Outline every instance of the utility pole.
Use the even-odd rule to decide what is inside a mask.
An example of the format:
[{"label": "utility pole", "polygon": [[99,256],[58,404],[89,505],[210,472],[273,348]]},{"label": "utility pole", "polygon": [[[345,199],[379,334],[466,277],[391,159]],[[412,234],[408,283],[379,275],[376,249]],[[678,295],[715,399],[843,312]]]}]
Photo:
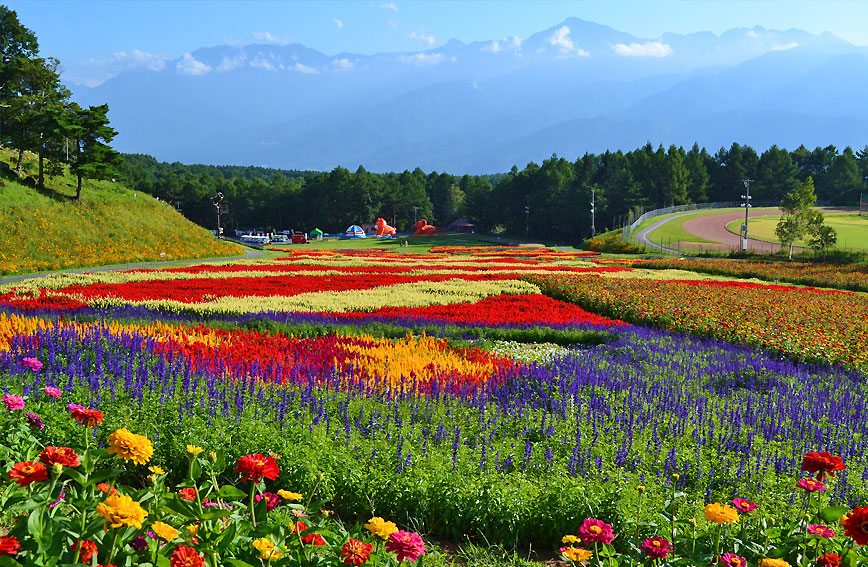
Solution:
[{"label": "utility pole", "polygon": [[741,198],[745,201],[741,204],[745,209],[745,220],[742,229],[742,234],[743,238],[742,243],[742,251],[747,251],[748,233],[748,214],[751,207],[750,202],[751,198],[749,190],[750,188],[750,183],[755,180],[749,179],[743,179],[742,182],[745,188],[745,194],[741,195]]},{"label": "utility pole", "polygon": [[590,209],[591,217],[591,237],[594,238],[595,236],[595,190],[592,188],[591,193]]},{"label": "utility pole", "polygon": [[220,223],[220,215],[223,213],[228,211],[228,207],[221,204],[224,197],[223,192],[218,192],[215,196],[211,198],[211,202],[215,209],[217,223],[216,238],[219,239],[222,237],[222,229]]},{"label": "utility pole", "polygon": [[525,208],[526,218],[526,237],[529,237],[529,210],[530,212],[529,205],[529,196],[526,196],[526,204]]},{"label": "utility pole", "polygon": [[414,212],[414,227],[417,221],[417,210],[421,207],[417,206],[413,206]]}]

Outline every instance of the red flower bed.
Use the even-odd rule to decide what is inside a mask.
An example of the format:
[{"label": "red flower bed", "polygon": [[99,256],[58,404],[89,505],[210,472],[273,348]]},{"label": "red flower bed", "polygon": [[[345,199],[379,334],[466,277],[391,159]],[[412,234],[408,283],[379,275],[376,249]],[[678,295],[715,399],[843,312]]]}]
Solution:
[{"label": "red flower bed", "polygon": [[10,293],[4,295],[0,295],[0,307],[9,307],[24,311],[32,311],[40,309],[52,309],[61,311],[74,309],[87,306],[87,304],[72,298],[61,296],[54,296],[47,295],[46,290],[40,290],[40,295],[36,298],[29,296],[20,296]]},{"label": "red flower bed", "polygon": [[604,326],[620,326],[626,323],[593,314],[575,305],[555,300],[541,294],[528,294],[526,295],[502,295],[489,297],[475,303],[460,303],[410,308],[402,307],[385,307],[372,312],[354,312],[329,314],[337,318],[357,320],[378,317],[410,319],[415,322],[436,321],[459,324],[496,326],[503,325],[533,325],[590,324]]},{"label": "red flower bed", "polygon": [[187,303],[195,303],[222,297],[244,297],[291,296],[312,292],[361,290],[384,286],[423,281],[443,281],[457,278],[472,281],[513,279],[516,274],[459,274],[440,276],[409,276],[374,274],[358,274],[320,277],[316,276],[302,277],[292,275],[255,278],[239,277],[219,279],[207,278],[184,280],[156,280],[117,284],[94,284],[64,288],[63,293],[76,294],[88,299],[113,297],[133,301],[169,299]]}]

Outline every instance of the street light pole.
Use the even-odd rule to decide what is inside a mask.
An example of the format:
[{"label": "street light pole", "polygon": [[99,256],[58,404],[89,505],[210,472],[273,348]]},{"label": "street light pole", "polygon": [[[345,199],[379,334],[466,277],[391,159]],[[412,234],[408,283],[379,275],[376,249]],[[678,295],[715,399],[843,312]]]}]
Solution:
[{"label": "street light pole", "polygon": [[215,206],[215,210],[217,222],[217,226],[216,237],[219,240],[222,235],[222,230],[220,225],[221,205],[224,196],[222,192],[218,192],[215,196],[211,198],[211,203]]},{"label": "street light pole", "polygon": [[595,190],[592,188],[591,193],[590,209],[591,215],[591,237],[594,238],[595,234]]},{"label": "street light pole", "polygon": [[751,208],[750,199],[751,201],[750,191],[750,183],[755,180],[750,179],[743,179],[742,182],[745,188],[745,194],[741,195],[741,198],[745,201],[741,204],[745,209],[745,221],[742,230],[743,235],[742,248],[743,251],[747,251],[748,233],[748,218],[749,208]]},{"label": "street light pole", "polygon": [[529,237],[529,210],[530,212],[529,205],[529,196],[526,196],[526,204],[525,208],[526,218],[526,237]]},{"label": "street light pole", "polygon": [[421,207],[417,206],[413,206],[414,212],[414,227],[417,221],[417,210]]}]

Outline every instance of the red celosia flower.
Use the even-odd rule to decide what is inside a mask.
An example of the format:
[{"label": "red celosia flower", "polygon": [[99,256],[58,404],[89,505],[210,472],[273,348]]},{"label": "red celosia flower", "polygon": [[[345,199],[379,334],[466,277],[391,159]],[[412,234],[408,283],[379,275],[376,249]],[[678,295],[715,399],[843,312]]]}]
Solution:
[{"label": "red celosia flower", "polygon": [[579,536],[583,543],[592,542],[610,544],[614,538],[614,533],[611,525],[596,519],[591,518],[585,519],[579,530]]},{"label": "red celosia flower", "polygon": [[20,486],[27,486],[33,482],[38,481],[43,481],[47,480],[47,468],[37,461],[17,462],[9,472],[9,476]]},{"label": "red celosia flower", "polygon": [[856,543],[863,546],[868,544],[868,507],[864,508],[856,507],[853,511],[846,515],[843,525],[845,529],[845,535],[854,539]]},{"label": "red celosia flower", "polygon": [[[316,546],[323,546],[327,544],[320,534],[309,534],[307,535],[301,536],[301,541],[306,544],[312,544]],[[305,531],[310,528],[304,523],[300,521],[295,526],[292,532],[297,534]]]},{"label": "red celosia flower", "polygon": [[75,407],[70,414],[72,418],[87,426],[93,426],[102,423],[103,419],[103,412],[96,410],[80,407]]},{"label": "red celosia flower", "polygon": [[171,567],[202,567],[205,565],[204,560],[194,548],[184,545],[179,545],[170,557],[170,563]]},{"label": "red celosia flower", "polygon": [[826,474],[835,477],[835,471],[841,471],[845,470],[845,466],[840,456],[834,456],[827,452],[809,452],[803,457],[802,470],[811,473],[816,473],[816,481],[823,481]]},{"label": "red celosia flower", "polygon": [[837,554],[833,553],[829,553],[822,555],[817,558],[817,567],[840,567],[840,558]]},{"label": "red celosia flower", "polygon": [[732,499],[732,502],[734,507],[740,512],[744,514],[750,513],[757,508],[757,504],[754,502],[739,498]]},{"label": "red celosia flower", "polygon": [[12,536],[0,536],[0,555],[16,555],[20,549],[20,545],[16,537]]},{"label": "red celosia flower", "polygon": [[251,480],[256,483],[263,477],[274,481],[278,477],[279,469],[274,459],[260,454],[252,454],[241,457],[236,463],[235,472],[247,475],[242,477],[241,481]]},{"label": "red celosia flower", "polygon": [[190,501],[196,501],[197,495],[195,488],[189,487],[191,488],[183,488],[178,490],[179,498]]},{"label": "red celosia flower", "polygon": [[87,540],[77,540],[69,547],[75,551],[80,544],[79,563],[90,564],[93,556],[97,551],[97,547],[95,542]]},{"label": "red celosia flower", "polygon": [[666,538],[656,536],[651,538],[646,539],[642,542],[640,547],[645,554],[653,559],[666,559],[667,555],[673,551],[671,544]]},{"label": "red celosia flower", "polygon": [[415,563],[419,556],[425,554],[425,545],[421,537],[416,533],[407,532],[403,530],[400,530],[391,534],[385,545],[386,550],[395,553],[399,562],[403,561],[406,558]]},{"label": "red celosia flower", "polygon": [[70,467],[78,467],[81,463],[79,457],[72,448],[64,447],[60,447],[48,446],[40,452],[39,457],[40,461],[47,467],[57,464]]},{"label": "red celosia flower", "polygon": [[276,493],[266,492],[261,494],[257,494],[254,498],[255,502],[260,502],[264,498],[266,499],[267,511],[271,511],[281,503],[281,499]]},{"label": "red celosia flower", "polygon": [[360,565],[366,563],[369,558],[370,554],[373,549],[373,545],[354,539],[348,539],[350,540],[341,547],[341,558],[345,564]]}]

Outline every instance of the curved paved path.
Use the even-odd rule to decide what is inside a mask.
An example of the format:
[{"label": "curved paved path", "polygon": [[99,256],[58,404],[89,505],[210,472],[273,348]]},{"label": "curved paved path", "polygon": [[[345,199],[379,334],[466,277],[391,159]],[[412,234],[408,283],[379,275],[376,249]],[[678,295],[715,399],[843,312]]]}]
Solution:
[{"label": "curved paved path", "polygon": [[642,244],[656,250],[676,254],[681,254],[681,251],[664,247],[653,242],[648,238],[648,234],[665,224],[675,219],[686,216],[691,215],[696,213],[696,211],[688,211],[658,221],[646,228],[634,233],[635,238]]},{"label": "curved paved path", "polygon": [[168,261],[114,266],[110,266],[65,270],[18,276],[13,276],[0,278],[0,284],[21,281],[29,279],[49,276],[62,273],[79,273],[144,269],[164,267],[180,264],[198,263],[218,261],[250,259],[260,258],[264,253],[259,250],[248,249],[244,256],[208,258]]}]

